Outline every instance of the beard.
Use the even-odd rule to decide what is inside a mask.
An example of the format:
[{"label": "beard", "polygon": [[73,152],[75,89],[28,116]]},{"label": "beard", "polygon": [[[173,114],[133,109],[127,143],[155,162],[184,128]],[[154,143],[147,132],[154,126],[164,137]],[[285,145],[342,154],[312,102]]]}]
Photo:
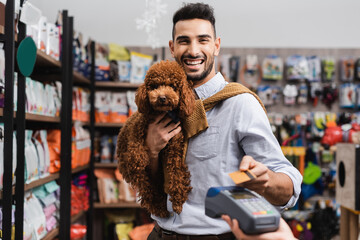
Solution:
[{"label": "beard", "polygon": [[[195,74],[191,74],[187,72],[186,71],[187,79],[194,82],[202,81],[200,80],[202,80],[208,76],[212,70],[214,63],[214,57],[210,59],[207,65],[205,64],[205,70],[200,73],[193,75]],[[186,57],[186,58],[190,58],[194,59],[198,58],[198,56],[194,57],[190,56],[182,56],[181,59],[178,60],[178,63],[180,63],[180,65],[184,65],[183,61],[182,59]],[[204,60],[205,58],[204,64],[208,58],[205,55]]]}]

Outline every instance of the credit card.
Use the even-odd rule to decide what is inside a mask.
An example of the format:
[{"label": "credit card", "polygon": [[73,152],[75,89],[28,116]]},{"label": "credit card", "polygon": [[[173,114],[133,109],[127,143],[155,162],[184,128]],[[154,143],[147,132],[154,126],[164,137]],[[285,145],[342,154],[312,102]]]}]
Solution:
[{"label": "credit card", "polygon": [[256,178],[256,175],[249,170],[245,170],[247,171],[237,171],[230,173],[229,174],[230,178],[231,177],[235,184],[239,184],[244,182],[249,181]]}]

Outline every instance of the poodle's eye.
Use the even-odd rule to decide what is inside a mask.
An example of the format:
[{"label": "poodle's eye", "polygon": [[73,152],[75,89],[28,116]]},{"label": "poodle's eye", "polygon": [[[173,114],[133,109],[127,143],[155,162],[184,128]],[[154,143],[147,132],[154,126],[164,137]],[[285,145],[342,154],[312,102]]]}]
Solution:
[{"label": "poodle's eye", "polygon": [[156,89],[157,87],[158,86],[154,84],[150,84],[152,85],[149,85],[149,89],[152,90]]},{"label": "poodle's eye", "polygon": [[175,90],[177,89],[175,85],[171,84],[169,86]]}]

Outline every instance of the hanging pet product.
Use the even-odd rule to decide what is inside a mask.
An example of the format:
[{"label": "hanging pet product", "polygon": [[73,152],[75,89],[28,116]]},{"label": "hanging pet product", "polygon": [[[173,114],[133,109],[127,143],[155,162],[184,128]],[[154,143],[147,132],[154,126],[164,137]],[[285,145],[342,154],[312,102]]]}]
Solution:
[{"label": "hanging pet product", "polygon": [[308,78],[309,74],[309,66],[307,60],[304,56],[298,55],[292,55],[287,58],[286,63],[286,79],[289,80],[303,80]]},{"label": "hanging pet product", "polygon": [[306,84],[301,84],[299,88],[299,95],[297,100],[298,104],[305,104],[307,103],[308,93],[308,88]]},{"label": "hanging pet product", "polygon": [[322,95],[323,88],[320,82],[313,82],[311,83],[310,84],[310,96],[313,102],[313,106],[315,107],[317,106],[318,102]]},{"label": "hanging pet product", "polygon": [[284,89],[283,91],[284,97],[284,103],[287,105],[294,105],[296,102],[296,98],[298,94],[297,88],[296,85],[287,84]]},{"label": "hanging pet product", "polygon": [[265,57],[262,63],[263,77],[264,80],[282,80],[283,76],[283,63],[282,59],[278,56],[274,55],[268,55],[270,56]]},{"label": "hanging pet product", "polygon": [[322,80],[326,82],[330,82],[329,81],[333,82],[335,78],[335,59],[331,57],[328,57],[322,60]]},{"label": "hanging pet product", "polygon": [[230,82],[237,82],[238,78],[239,69],[240,63],[240,57],[238,56],[233,56],[230,54],[222,54],[224,55],[220,55],[218,59],[218,71],[220,71],[226,80]]},{"label": "hanging pet product", "polygon": [[339,103],[341,108],[354,108],[356,99],[356,92],[355,85],[350,83],[345,83],[340,86],[340,96]]},{"label": "hanging pet product", "polygon": [[356,80],[360,80],[360,58],[356,60],[354,68],[354,79]]},{"label": "hanging pet product", "polygon": [[251,90],[255,90],[257,88],[261,81],[262,77],[262,71],[260,66],[258,62],[258,59],[256,55],[247,55],[246,58],[246,63],[242,68],[240,74],[240,80],[243,85],[251,89]]},{"label": "hanging pet product", "polygon": [[313,82],[321,81],[321,59],[316,56],[308,56],[307,59],[309,67],[309,72],[308,81]]},{"label": "hanging pet product", "polygon": [[340,78],[342,81],[351,81],[354,79],[354,75],[355,59],[350,57],[345,57],[340,60],[340,69],[341,73]]},{"label": "hanging pet product", "polygon": [[333,84],[327,84],[323,87],[322,96],[322,103],[323,103],[329,108],[331,108],[333,103],[338,99],[338,90],[335,83],[331,83]]},{"label": "hanging pet product", "polygon": [[271,86],[267,85],[261,85],[263,86],[259,86],[257,90],[257,93],[260,98],[265,106],[269,106],[274,104],[274,100],[272,96],[272,91]]}]

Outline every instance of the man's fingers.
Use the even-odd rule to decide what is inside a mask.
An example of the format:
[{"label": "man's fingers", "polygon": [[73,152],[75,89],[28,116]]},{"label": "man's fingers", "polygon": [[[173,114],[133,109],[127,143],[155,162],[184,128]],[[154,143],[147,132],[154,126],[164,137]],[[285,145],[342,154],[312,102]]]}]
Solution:
[{"label": "man's fingers", "polygon": [[179,133],[180,133],[181,129],[181,127],[179,124],[177,127],[173,129],[169,132],[169,136],[170,138],[169,139],[173,138],[173,137]]},{"label": "man's fingers", "polygon": [[246,156],[246,154],[242,159],[241,163],[240,164],[239,170],[241,171],[245,171],[252,168],[254,164],[253,163],[254,159],[250,156]]}]

